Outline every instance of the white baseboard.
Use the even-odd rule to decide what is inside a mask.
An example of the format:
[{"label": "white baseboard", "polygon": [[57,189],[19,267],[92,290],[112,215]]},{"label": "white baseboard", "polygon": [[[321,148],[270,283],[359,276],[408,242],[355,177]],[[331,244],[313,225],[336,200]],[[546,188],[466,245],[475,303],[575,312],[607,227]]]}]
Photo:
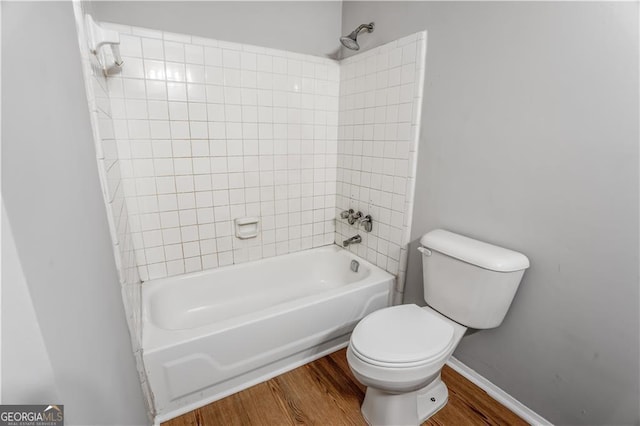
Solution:
[{"label": "white baseboard", "polygon": [[506,392],[472,369],[454,357],[451,357],[446,363],[457,372],[482,389],[489,395],[527,422],[532,425],[539,426],[547,426],[553,424],[514,398]]}]

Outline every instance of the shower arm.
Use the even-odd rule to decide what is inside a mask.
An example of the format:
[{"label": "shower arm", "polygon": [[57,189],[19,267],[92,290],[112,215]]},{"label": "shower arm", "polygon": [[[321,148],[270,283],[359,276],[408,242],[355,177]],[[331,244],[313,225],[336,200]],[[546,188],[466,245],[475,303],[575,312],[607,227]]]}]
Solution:
[{"label": "shower arm", "polygon": [[366,29],[369,31],[367,32],[372,32],[374,28],[374,24],[373,22],[369,24],[362,24],[355,29],[357,30],[354,30],[354,33],[357,34],[364,29]]}]

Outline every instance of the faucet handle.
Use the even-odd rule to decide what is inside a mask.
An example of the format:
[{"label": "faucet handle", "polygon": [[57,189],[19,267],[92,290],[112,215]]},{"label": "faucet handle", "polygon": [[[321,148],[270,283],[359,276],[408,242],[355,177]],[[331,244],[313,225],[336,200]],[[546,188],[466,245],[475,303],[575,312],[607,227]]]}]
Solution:
[{"label": "faucet handle", "polygon": [[340,217],[343,219],[346,219],[350,217],[354,212],[353,208],[348,210],[343,211],[340,213]]},{"label": "faucet handle", "polygon": [[352,212],[348,219],[348,223],[351,225],[353,225],[362,217],[362,213],[359,211],[355,213]]},{"label": "faucet handle", "polygon": [[371,232],[372,230],[372,219],[371,215],[367,215],[363,217],[359,219],[358,218],[358,223],[362,225],[363,225],[365,231],[367,232]]}]

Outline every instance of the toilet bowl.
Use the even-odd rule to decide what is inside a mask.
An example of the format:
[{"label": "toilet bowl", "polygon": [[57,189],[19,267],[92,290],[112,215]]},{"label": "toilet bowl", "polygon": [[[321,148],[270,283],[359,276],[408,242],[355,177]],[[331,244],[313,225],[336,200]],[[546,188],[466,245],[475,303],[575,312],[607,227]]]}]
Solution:
[{"label": "toilet bowl", "polygon": [[422,254],[424,296],[428,307],[420,307],[414,304],[402,305],[382,309],[368,315],[354,328],[347,351],[347,360],[353,374],[367,389],[361,412],[370,425],[417,425],[429,418],[447,403],[448,391],[440,376],[441,369],[453,353],[468,327],[479,329],[495,328],[502,323],[525,271],[529,266],[528,258],[520,253],[443,230],[433,230],[421,238],[419,250]]},{"label": "toilet bowl", "polygon": [[392,307],[374,312],[361,321],[353,331],[347,353],[347,359],[351,370],[358,381],[368,387],[362,409],[363,415],[369,424],[378,425],[413,425],[421,423],[445,405],[447,401],[447,391],[440,379],[440,372],[467,329],[427,307],[422,308],[412,304]]}]

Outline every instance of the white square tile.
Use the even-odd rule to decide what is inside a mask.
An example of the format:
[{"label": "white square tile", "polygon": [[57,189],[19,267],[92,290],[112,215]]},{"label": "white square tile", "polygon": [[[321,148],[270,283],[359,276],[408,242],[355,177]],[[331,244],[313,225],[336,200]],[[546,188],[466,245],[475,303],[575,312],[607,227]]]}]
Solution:
[{"label": "white square tile", "polygon": [[192,193],[180,193],[182,194],[178,194],[178,206],[180,210],[187,209],[191,209],[195,208],[195,195]]},{"label": "white square tile", "polygon": [[144,80],[132,79],[123,79],[123,84],[124,94],[126,98],[131,99],[139,99],[143,100],[146,99],[145,83]]},{"label": "white square tile", "polygon": [[219,237],[224,237],[231,236],[232,234],[232,222],[228,221],[223,221],[221,222],[216,222],[215,227],[216,225],[216,235]]},{"label": "white square tile", "polygon": [[185,210],[180,210],[179,213],[179,218],[180,226],[184,226],[195,225],[197,224],[196,210],[194,209],[189,209]]},{"label": "white square tile", "polygon": [[[207,104],[206,109],[207,119],[212,122],[221,122],[225,120],[225,106],[221,104]],[[195,105],[200,105],[199,103]]]},{"label": "white square tile", "polygon": [[210,269],[218,267],[218,258],[216,254],[209,254],[207,255],[203,255],[202,258],[202,265],[203,269]]},{"label": "white square tile", "polygon": [[145,59],[144,62],[145,78],[152,80],[166,80],[166,72],[165,65],[164,61],[160,60],[155,60]]},{"label": "white square tile", "polygon": [[162,40],[147,38],[142,38],[142,50],[144,58],[149,59],[155,59],[164,60],[164,48]]},{"label": "white square tile", "polygon": [[205,70],[203,66],[191,64],[187,64],[185,70],[186,73],[185,76],[187,82],[192,83],[204,84],[206,80],[205,79]]},{"label": "white square tile", "polygon": [[167,99],[175,101],[187,101],[187,97],[186,84],[182,83],[178,83],[168,82],[166,88],[167,86]]},{"label": "white square tile", "polygon": [[163,229],[161,234],[165,245],[176,244],[180,244],[181,246],[182,240],[183,242],[180,228],[176,227],[177,228]]},{"label": "white square tile", "polygon": [[147,120],[127,120],[128,137],[131,139],[148,139],[150,135],[149,132],[149,125]]},{"label": "white square tile", "polygon": [[242,52],[241,55],[241,68],[247,70],[254,70],[254,72],[257,68],[257,55],[254,53]]},{"label": "white square tile", "polygon": [[163,242],[162,241],[162,234],[160,230],[155,230],[153,231],[147,231],[142,233],[143,240],[145,247],[153,247],[162,246]]},{"label": "white square tile", "polygon": [[206,102],[207,99],[206,94],[206,89],[205,85],[201,84],[187,84],[187,97],[190,102]]},{"label": "white square tile", "polygon": [[[199,242],[195,242],[185,243],[183,245],[183,251],[185,258],[185,265],[188,261],[192,261],[195,256],[199,263],[200,249]],[[188,272],[194,270],[190,269],[187,267]]]},{"label": "white square tile", "polygon": [[184,264],[184,260],[180,259],[181,260],[169,261],[166,263],[167,271],[167,275],[169,276],[173,276],[177,275],[182,274],[185,272]]},{"label": "white square tile", "polygon": [[190,139],[189,122],[187,121],[170,121],[171,134],[172,138],[177,139]]},{"label": "white square tile", "polygon": [[140,58],[127,57],[123,56],[123,61],[127,64],[122,69],[122,77],[129,78],[144,78],[144,68],[142,59]]},{"label": "white square tile", "polygon": [[[167,228],[174,228],[179,226],[179,219],[178,212],[174,211],[164,212],[160,213],[160,220],[162,228],[166,229]],[[172,260],[177,258],[176,256],[172,259],[167,259]]]},{"label": "white square tile", "polygon": [[[197,222],[199,225],[199,235],[201,239],[206,238],[213,238],[215,235],[215,228],[213,224],[214,220],[214,211],[212,207],[201,207],[196,210],[197,214]],[[204,225],[209,224],[211,225]]]},{"label": "white square tile", "polygon": [[226,131],[226,137],[229,139],[242,139],[242,127],[241,123],[237,123],[227,122],[225,127]]},{"label": "white square tile", "polygon": [[269,73],[273,71],[273,69],[272,56],[268,55],[260,54],[256,56],[256,70],[261,72],[265,72]]},{"label": "white square tile", "polygon": [[147,265],[149,275],[149,279],[155,279],[162,278],[166,276],[167,276],[166,265],[165,263],[159,263],[157,264]]},{"label": "white square tile", "polygon": [[165,260],[164,250],[163,247],[156,247],[145,250],[146,261],[151,264],[155,263],[164,262]]},{"label": "white square tile", "polygon": [[166,61],[179,62],[185,63],[185,51],[184,44],[171,41],[164,41],[164,53]]},{"label": "white square tile", "polygon": [[166,194],[175,193],[175,178],[172,176],[168,177],[159,177],[156,179],[157,193],[160,194]]},{"label": "white square tile", "polygon": [[142,47],[141,42],[139,37],[121,34],[120,37],[120,51],[121,55],[125,56],[142,57]]},{"label": "white square tile", "polygon": [[184,121],[189,120],[188,103],[184,102],[173,102],[168,102],[169,111],[169,115],[171,120],[180,121]]},{"label": "white square tile", "polygon": [[196,174],[207,174],[211,173],[210,164],[210,162],[208,158],[202,158],[198,157],[200,158],[194,158],[192,159],[193,167],[193,173]]},{"label": "white square tile", "polygon": [[232,87],[224,87],[224,100],[226,104],[234,104],[238,105],[242,104],[241,88]]},{"label": "white square tile", "polygon": [[201,121],[207,121],[207,108],[206,104],[202,103],[195,103],[191,102],[188,104],[189,118],[190,120]]},{"label": "white square tile", "polygon": [[191,44],[187,44],[184,48],[185,58],[185,62],[189,64],[195,64],[204,65],[204,48],[201,46]]},{"label": "white square tile", "polygon": [[168,120],[169,118],[168,109],[168,105],[166,101],[149,100],[147,103],[148,113],[149,119],[154,120]]},{"label": "white square tile", "polygon": [[147,98],[151,100],[167,100],[167,84],[163,81],[152,81],[146,80],[146,88]]},{"label": "white square tile", "polygon": [[210,66],[215,66],[220,67],[223,65],[222,54],[222,49],[214,47],[204,47],[204,53],[205,65]]},{"label": "white square tile", "polygon": [[194,177],[191,175],[187,175],[185,176],[176,176],[176,188],[177,192],[182,193],[189,192],[193,192],[195,188],[194,181]]},{"label": "white square tile", "polygon": [[206,99],[208,103],[221,104],[225,102],[224,88],[223,86],[209,85],[205,85],[205,91]]},{"label": "white square tile", "polygon": [[[197,242],[198,238],[198,233],[197,226],[186,226],[180,228],[182,240],[184,242],[183,246],[183,250],[185,249],[184,244],[191,242]],[[189,254],[195,253],[194,251],[190,249]],[[193,247],[193,245],[190,245],[186,247]],[[187,253],[184,254],[187,256]]]},{"label": "white square tile", "polygon": [[126,111],[126,115],[128,119],[137,119],[135,120],[144,119],[148,118],[147,106],[147,102],[144,100],[139,100],[129,99],[125,101]]},{"label": "white square tile", "polygon": [[190,134],[192,139],[208,139],[208,126],[206,122],[202,121],[190,121]]},{"label": "white square tile", "polygon": [[273,71],[274,73],[281,74],[286,74],[287,72],[287,62],[286,58],[278,57],[273,57],[272,59]]},{"label": "white square tile", "polygon": [[174,193],[169,195],[158,195],[158,207],[159,211],[166,211],[177,210],[177,198]]},{"label": "white square tile", "polygon": [[234,68],[239,69],[241,66],[241,61],[240,52],[233,50],[223,49],[223,64],[225,68]]},{"label": "white square tile", "polygon": [[225,266],[233,264],[233,252],[231,251],[227,251],[219,253],[218,254],[218,260],[219,266]]},{"label": "white square tile", "polygon": [[150,128],[150,134],[152,139],[171,139],[171,134],[170,130],[169,121],[163,120],[153,120],[149,122]]},{"label": "white square tile", "polygon": [[220,67],[211,67],[207,66],[205,69],[205,83],[215,85],[224,85],[224,68]]},{"label": "white square tile", "polygon": [[184,62],[166,62],[165,67],[165,71],[166,79],[169,81],[182,82],[186,82],[186,70]]}]

